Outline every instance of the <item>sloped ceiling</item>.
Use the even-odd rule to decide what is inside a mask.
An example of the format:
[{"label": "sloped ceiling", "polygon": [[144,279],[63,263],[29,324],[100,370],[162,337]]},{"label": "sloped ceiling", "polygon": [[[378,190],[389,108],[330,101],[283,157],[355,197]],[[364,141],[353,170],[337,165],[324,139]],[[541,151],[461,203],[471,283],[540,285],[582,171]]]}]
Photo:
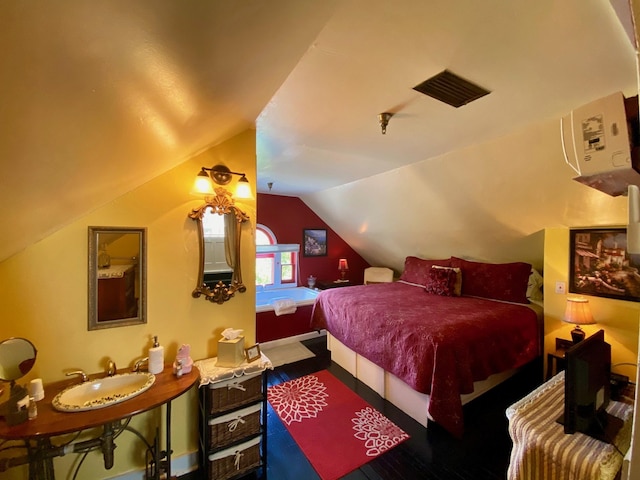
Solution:
[{"label": "sloped ceiling", "polygon": [[[620,90],[629,95],[636,95],[635,68],[632,46],[608,0],[481,1],[467,0],[415,0],[383,1],[353,0],[341,4],[324,29],[258,119],[259,188],[264,190],[266,182],[273,182],[274,193],[304,195],[417,162],[498,137],[542,119],[561,116],[576,107]],[[416,92],[412,88],[445,68],[493,92],[463,107],[455,108]],[[380,112],[393,112],[386,134],[382,136],[377,117]],[[301,181],[297,170],[302,160],[308,181]]]},{"label": "sloped ceiling", "polygon": [[[0,223],[3,227],[0,261],[77,218],[171,168],[206,147],[218,143],[248,128],[258,128],[257,190],[289,195],[305,195],[420,161],[501,135],[540,119],[561,115],[573,108],[616,90],[635,95],[633,50],[609,3],[601,0],[478,1],[474,0],[268,0],[175,0],[33,1],[0,1],[2,55],[0,59],[0,179]],[[456,109],[413,91],[412,87],[446,68],[492,91],[480,100]],[[376,115],[384,111],[393,113],[386,136],[381,135]]]},{"label": "sloped ceiling", "polygon": [[3,232],[0,242],[0,261],[86,213],[163,173],[209,145],[214,145],[255,125],[255,119],[289,74],[328,19],[334,7],[334,1],[313,2],[294,0],[255,1],[251,0],[175,0],[35,1],[7,0],[0,3],[2,54],[0,58],[0,179],[0,222]]}]

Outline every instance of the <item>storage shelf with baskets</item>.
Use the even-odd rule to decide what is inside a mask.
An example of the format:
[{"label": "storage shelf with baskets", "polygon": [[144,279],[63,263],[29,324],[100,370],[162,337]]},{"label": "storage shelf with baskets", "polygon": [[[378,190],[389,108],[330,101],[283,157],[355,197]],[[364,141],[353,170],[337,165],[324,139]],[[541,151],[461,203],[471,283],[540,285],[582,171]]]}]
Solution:
[{"label": "storage shelf with baskets", "polygon": [[262,478],[266,479],[266,427],[267,423],[266,412],[266,373],[262,371],[201,386],[199,392],[200,426],[200,469],[207,474],[204,478],[211,480],[223,480],[238,479],[262,468]]}]

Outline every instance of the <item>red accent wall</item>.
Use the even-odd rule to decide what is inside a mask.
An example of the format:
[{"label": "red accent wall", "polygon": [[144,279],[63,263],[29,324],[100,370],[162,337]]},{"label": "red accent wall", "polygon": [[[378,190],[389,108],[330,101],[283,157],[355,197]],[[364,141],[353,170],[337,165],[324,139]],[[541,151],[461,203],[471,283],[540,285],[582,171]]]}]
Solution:
[{"label": "red accent wall", "polygon": [[[310,274],[317,277],[318,281],[332,281],[341,277],[338,268],[338,262],[340,258],[346,258],[349,266],[346,276],[352,283],[363,284],[364,269],[371,266],[308,207],[300,198],[258,193],[257,198],[257,222],[266,226],[275,234],[279,243],[295,243],[301,245],[301,252],[299,257],[300,267],[299,285],[306,285],[306,280]],[[327,228],[327,256],[319,257],[304,257],[303,252],[303,231],[304,229]]]}]

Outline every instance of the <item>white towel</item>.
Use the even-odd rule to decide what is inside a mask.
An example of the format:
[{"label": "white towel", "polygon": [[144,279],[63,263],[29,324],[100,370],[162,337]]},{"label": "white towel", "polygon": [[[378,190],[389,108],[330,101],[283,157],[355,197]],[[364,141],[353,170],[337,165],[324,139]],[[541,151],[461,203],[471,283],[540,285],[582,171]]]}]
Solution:
[{"label": "white towel", "polygon": [[276,316],[295,313],[297,309],[296,303],[293,299],[289,298],[283,298],[281,299],[276,299],[272,301],[272,305],[273,305]]}]

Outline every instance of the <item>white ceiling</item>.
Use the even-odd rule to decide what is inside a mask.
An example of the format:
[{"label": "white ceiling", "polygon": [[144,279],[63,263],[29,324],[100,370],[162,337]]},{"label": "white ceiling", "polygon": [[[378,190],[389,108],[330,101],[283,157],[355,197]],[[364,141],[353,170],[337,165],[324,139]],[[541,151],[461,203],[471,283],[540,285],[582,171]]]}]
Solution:
[{"label": "white ceiling", "polygon": [[[187,0],[21,1],[1,1],[0,112],[0,221],[4,231],[0,245],[0,261],[79,217],[177,165],[195,153],[254,126],[258,129],[258,190],[264,192],[272,181],[274,194],[303,195],[411,164],[503,134],[540,119],[558,116],[579,105],[621,88],[626,95],[636,94],[634,52],[609,3],[602,0],[392,0]],[[489,95],[458,110],[414,91],[412,87],[446,68],[492,91]],[[395,113],[383,137],[376,115],[384,111]]]},{"label": "white ceiling", "polygon": [[[484,0],[409,0],[387,1],[353,0],[341,3],[335,13],[258,119],[258,187],[263,192],[267,182],[274,182],[273,192],[295,195],[321,190],[433,157],[508,133],[532,122],[565,114],[568,110],[626,86],[635,95],[635,67],[632,47],[609,2],[600,0]],[[414,91],[413,87],[445,68],[493,92],[489,95],[457,109]],[[386,135],[382,136],[377,117],[380,112],[393,112]]]}]

